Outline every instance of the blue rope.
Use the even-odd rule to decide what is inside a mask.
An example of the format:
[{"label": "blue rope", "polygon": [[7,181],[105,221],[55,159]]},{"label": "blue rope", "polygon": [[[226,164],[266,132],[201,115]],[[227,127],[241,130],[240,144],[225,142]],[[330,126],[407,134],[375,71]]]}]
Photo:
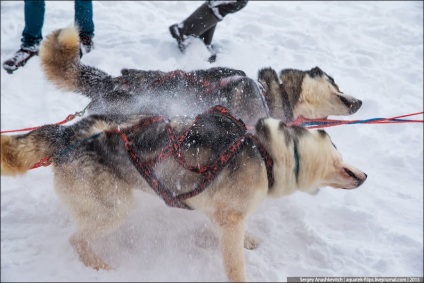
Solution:
[{"label": "blue rope", "polygon": [[[378,121],[397,122],[407,122],[411,120],[405,119],[395,118],[391,119],[383,118],[369,118],[371,119],[358,120],[354,121],[350,121],[342,124],[360,124]],[[329,125],[338,124],[344,121],[340,120],[342,121],[318,121],[302,122],[301,125],[305,127],[310,126],[325,125]]]}]

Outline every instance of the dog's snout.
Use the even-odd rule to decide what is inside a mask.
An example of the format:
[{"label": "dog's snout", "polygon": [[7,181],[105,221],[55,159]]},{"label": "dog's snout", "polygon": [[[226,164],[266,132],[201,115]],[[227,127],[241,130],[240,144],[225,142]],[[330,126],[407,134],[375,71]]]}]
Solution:
[{"label": "dog's snout", "polygon": [[359,109],[362,105],[362,101],[358,99],[350,98],[340,94],[337,95],[341,102],[349,109],[349,113],[352,114],[359,110]]},{"label": "dog's snout", "polygon": [[350,108],[350,113],[352,114],[358,111],[359,109],[362,105],[362,101],[360,100],[354,100],[356,101],[352,102],[349,108]]},{"label": "dog's snout", "polygon": [[363,173],[364,177],[363,178],[359,178],[358,181],[358,186],[357,184],[358,187],[362,185],[365,181],[367,178],[367,174],[365,173]]},{"label": "dog's snout", "polygon": [[360,186],[364,183],[367,178],[367,174],[362,172],[363,173],[356,172],[356,175],[354,172],[347,168],[344,168],[344,172],[350,177],[353,178],[355,183],[354,188],[356,188]]}]

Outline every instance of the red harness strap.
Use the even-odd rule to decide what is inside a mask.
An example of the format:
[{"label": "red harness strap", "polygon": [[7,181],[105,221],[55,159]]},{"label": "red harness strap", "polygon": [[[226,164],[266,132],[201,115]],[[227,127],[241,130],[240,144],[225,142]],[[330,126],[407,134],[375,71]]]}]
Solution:
[{"label": "red harness strap", "polygon": [[[273,160],[265,149],[255,136],[247,132],[247,130],[243,122],[230,115],[228,110],[221,106],[215,106],[202,116],[209,113],[218,113],[228,118],[240,128],[243,134],[238,137],[224,150],[220,154],[211,165],[202,165],[194,166],[187,164],[182,155],[181,150],[181,145],[194,126],[201,115],[196,117],[191,127],[184,132],[181,136],[177,137],[168,123],[166,130],[169,141],[168,145],[163,148],[158,157],[148,161],[142,161],[135,149],[128,141],[126,137],[122,132],[116,131],[115,133],[120,135],[124,139],[127,151],[131,160],[138,171],[157,194],[161,196],[168,206],[181,208],[192,209],[181,201],[195,196],[203,191],[225,167],[242,149],[248,145],[255,145],[258,149],[266,165],[269,188],[273,185],[274,181],[272,169],[273,167]],[[153,168],[157,163],[170,157],[174,157],[178,163],[188,170],[201,175],[202,177],[195,189],[189,192],[176,195],[169,190],[159,179],[156,175]],[[140,127],[144,127],[163,120],[163,118],[154,117],[144,119],[136,126]]]}]

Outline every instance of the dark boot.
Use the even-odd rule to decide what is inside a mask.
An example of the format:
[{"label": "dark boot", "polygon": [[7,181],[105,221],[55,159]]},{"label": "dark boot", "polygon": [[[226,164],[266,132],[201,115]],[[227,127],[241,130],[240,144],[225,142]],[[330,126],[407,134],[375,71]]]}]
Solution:
[{"label": "dark boot", "polygon": [[[185,20],[179,24],[175,24],[169,27],[170,33],[177,41],[179,49],[184,52],[187,46],[187,40],[188,36],[199,37],[205,34],[204,37],[208,37],[211,42],[215,25],[220,21],[209,7],[207,3],[204,3],[196,10]],[[210,34],[206,32],[213,28]]]},{"label": "dark boot", "polygon": [[92,39],[92,37],[88,36],[86,36],[80,35],[80,58],[85,54],[89,53],[93,48],[94,50],[94,45]]},{"label": "dark boot", "polygon": [[201,35],[200,36],[200,37],[203,41],[211,55],[208,59],[208,62],[212,63],[216,61],[217,51],[214,46],[213,47],[211,43],[212,41],[213,35],[215,31],[216,25],[215,25]]},{"label": "dark boot", "polygon": [[16,70],[19,68],[24,66],[28,61],[31,58],[38,55],[39,47],[39,45],[35,45],[31,46],[21,46],[21,49],[16,52],[13,57],[7,60],[3,63],[3,68],[10,74],[11,74]]}]

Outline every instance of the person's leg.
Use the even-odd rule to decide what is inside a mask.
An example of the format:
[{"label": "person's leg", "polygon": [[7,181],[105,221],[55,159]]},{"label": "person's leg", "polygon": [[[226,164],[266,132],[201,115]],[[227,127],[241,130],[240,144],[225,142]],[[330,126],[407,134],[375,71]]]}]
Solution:
[{"label": "person's leg", "polygon": [[93,8],[91,0],[75,0],[75,23],[78,27],[79,31],[79,35],[81,43],[80,54],[80,58],[84,54],[90,52],[93,48],[93,43],[92,39],[94,35]]},{"label": "person's leg", "polygon": [[212,46],[211,42],[215,31],[216,25],[214,25],[208,30],[199,36],[200,39],[202,39],[207,48],[211,55],[208,59],[209,62],[212,63],[216,61],[217,54],[217,50]]},{"label": "person's leg", "polygon": [[216,25],[220,21],[227,15],[230,13],[234,13],[242,9],[247,4],[248,0],[242,0],[238,1],[234,0],[235,1],[207,1],[194,11],[190,16],[180,23],[173,25],[169,27],[172,36],[177,40],[180,49],[182,52],[186,48],[184,40],[189,36],[200,37],[208,47],[211,44]]},{"label": "person's leg", "polygon": [[216,25],[219,21],[221,20],[217,18],[209,7],[207,1],[198,8],[188,17],[183,21],[177,24],[170,26],[169,29],[171,34],[177,41],[179,49],[183,52],[187,46],[187,42],[185,42],[188,36],[198,37]]},{"label": "person's leg", "polygon": [[88,37],[92,38],[94,35],[93,9],[93,8],[91,0],[75,0],[75,22],[76,24],[79,28],[79,32],[80,36]]},{"label": "person's leg", "polygon": [[235,13],[243,8],[247,5],[248,0],[227,1],[219,1],[209,0],[208,3],[209,8],[214,12],[215,16],[221,20],[227,15],[231,13]]},{"label": "person's leg", "polygon": [[21,42],[21,46],[19,50],[10,58],[3,63],[3,67],[7,72],[11,74],[20,67],[24,66],[28,61],[31,57],[38,55],[39,45],[42,39],[42,29],[44,21],[45,5],[44,0],[33,1],[29,1],[25,0],[24,5],[24,11],[25,25],[24,29],[22,33]]},{"label": "person's leg", "polygon": [[21,43],[22,43],[21,47],[26,48],[34,46],[38,46],[42,39],[42,28],[44,23],[45,5],[44,0],[32,1],[24,0],[24,7],[25,25],[24,29],[22,33]]},{"label": "person's leg", "polygon": [[211,45],[212,39],[215,31],[216,25],[215,25],[210,28],[210,29],[206,31],[198,37],[200,37],[202,39],[206,46],[207,46]]}]

